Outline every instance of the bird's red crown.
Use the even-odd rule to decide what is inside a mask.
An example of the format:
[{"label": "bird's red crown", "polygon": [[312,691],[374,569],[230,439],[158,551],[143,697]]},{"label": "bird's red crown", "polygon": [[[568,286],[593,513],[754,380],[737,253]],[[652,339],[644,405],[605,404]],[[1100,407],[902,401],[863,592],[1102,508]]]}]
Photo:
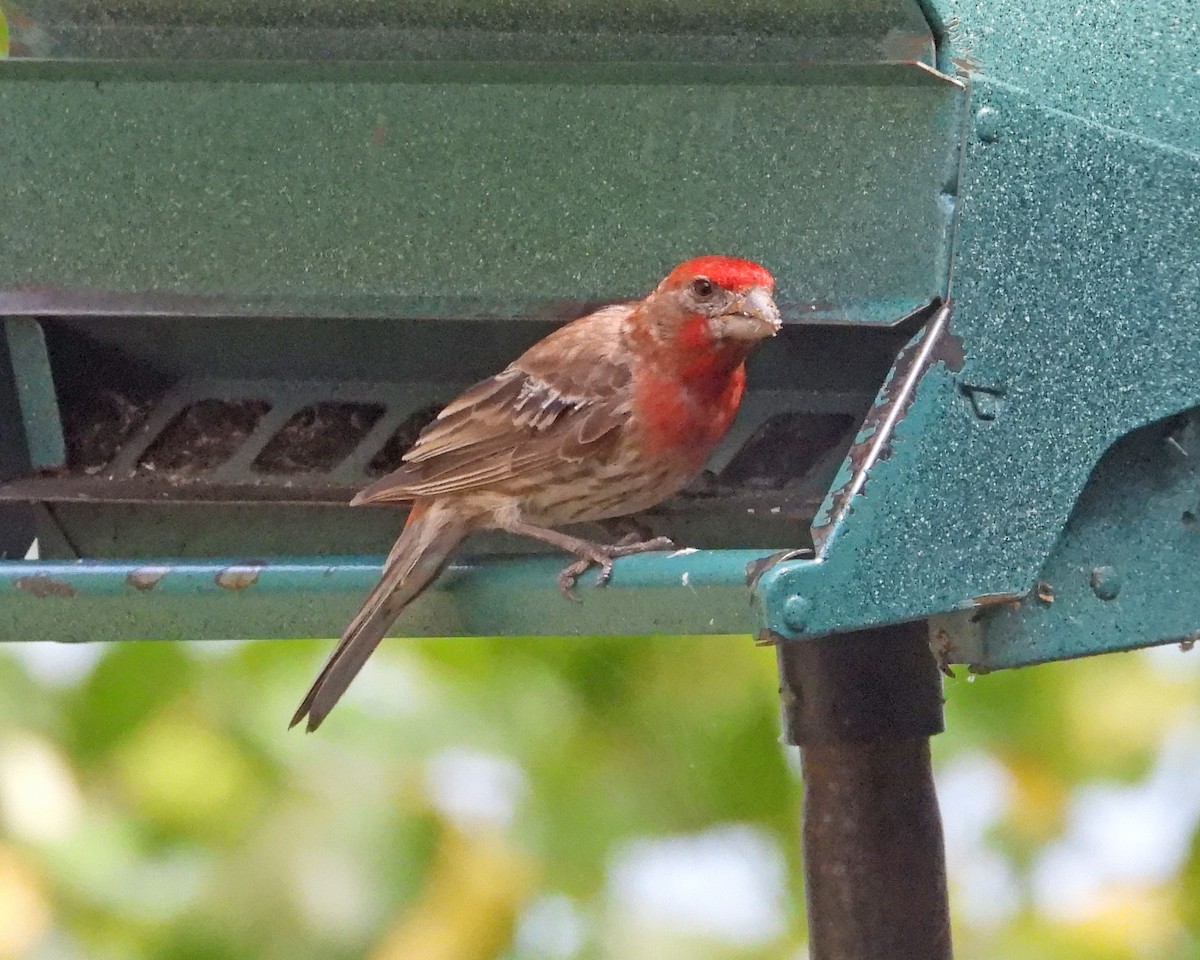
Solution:
[{"label": "bird's red crown", "polygon": [[726,289],[740,292],[754,287],[774,288],[774,279],[770,272],[755,262],[739,258],[721,255],[705,255],[688,260],[678,266],[667,276],[662,285],[668,288],[681,287],[696,277],[702,276]]}]

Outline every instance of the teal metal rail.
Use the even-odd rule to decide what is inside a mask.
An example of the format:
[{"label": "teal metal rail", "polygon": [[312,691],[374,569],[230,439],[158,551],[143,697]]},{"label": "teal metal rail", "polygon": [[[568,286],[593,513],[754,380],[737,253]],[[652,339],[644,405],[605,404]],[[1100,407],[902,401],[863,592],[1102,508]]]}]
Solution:
[{"label": "teal metal rail", "polygon": [[[0,562],[0,590],[7,615],[3,639],[85,641],[139,639],[189,640],[258,637],[320,637],[337,635],[380,574],[379,558],[331,557],[274,559],[269,562],[186,561],[38,563]],[[594,635],[610,633],[612,623],[639,623],[643,634],[747,633],[754,627],[744,576],[729,578],[730,567],[745,566],[762,556],[758,551],[682,551],[677,556],[625,558],[607,588],[592,589],[590,574],[581,579],[576,604],[560,595],[555,575],[565,562],[556,558],[487,561],[485,566],[459,562],[406,615],[403,630],[409,636],[493,635],[501,625],[505,632],[520,635]]]}]

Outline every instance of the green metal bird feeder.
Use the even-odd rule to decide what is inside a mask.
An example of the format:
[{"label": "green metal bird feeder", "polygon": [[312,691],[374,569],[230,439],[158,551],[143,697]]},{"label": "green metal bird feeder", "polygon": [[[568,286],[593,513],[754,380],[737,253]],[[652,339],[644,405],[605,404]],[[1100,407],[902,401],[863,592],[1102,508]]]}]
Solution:
[{"label": "green metal bird feeder", "polygon": [[[808,835],[814,956],[923,956],[948,955],[943,885],[912,910],[913,890],[888,890],[880,875],[918,863],[940,878],[940,842],[925,739],[941,727],[934,659],[989,669],[1195,638],[1200,622],[1200,61],[1193,23],[1154,0],[1080,13],[1052,3],[909,0],[583,3],[329,4],[282,0],[246,6],[28,0],[19,12],[8,3],[0,72],[4,183],[0,236],[0,640],[93,640],[335,636],[370,585],[403,518],[396,510],[345,507],[354,491],[392,468],[440,402],[502,366],[554,325],[606,301],[641,295],[673,263],[709,251],[754,258],[775,273],[786,329],[754,357],[743,415],[696,485],[644,519],[694,551],[619,560],[612,585],[566,607],[552,576],[562,562],[519,541],[484,537],[396,626],[406,635],[753,633],[780,649],[786,728],[809,756],[830,748],[847,764],[837,785],[810,771],[809,804],[841,804],[857,841]],[[889,848],[875,813],[854,804],[881,769],[915,787]],[[858,893],[821,872],[838,850],[862,853]]]}]

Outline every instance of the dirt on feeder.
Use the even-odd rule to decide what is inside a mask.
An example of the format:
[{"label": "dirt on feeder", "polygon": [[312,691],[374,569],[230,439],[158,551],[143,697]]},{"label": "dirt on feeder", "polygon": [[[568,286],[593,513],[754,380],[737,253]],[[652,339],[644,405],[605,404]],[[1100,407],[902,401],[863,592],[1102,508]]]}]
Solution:
[{"label": "dirt on feeder", "polygon": [[100,473],[115,457],[120,449],[146,421],[154,404],[154,399],[136,398],[114,390],[101,389],[76,402],[67,405],[63,411],[63,428],[69,469],[91,475]]},{"label": "dirt on feeder", "polygon": [[247,438],[270,407],[267,402],[255,399],[233,400],[204,399],[189,406],[176,416],[143,456],[138,469],[184,475],[215,468],[230,458]]},{"label": "dirt on feeder", "polygon": [[384,408],[379,404],[344,402],[326,402],[308,406],[294,414],[264,448],[254,462],[254,468],[262,472],[291,474],[333,469],[354,450],[384,413]]}]

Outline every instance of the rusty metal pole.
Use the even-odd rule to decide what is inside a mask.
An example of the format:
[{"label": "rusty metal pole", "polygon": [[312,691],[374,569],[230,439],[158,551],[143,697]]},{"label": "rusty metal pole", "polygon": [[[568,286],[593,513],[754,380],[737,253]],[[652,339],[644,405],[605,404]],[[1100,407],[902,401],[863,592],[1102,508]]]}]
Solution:
[{"label": "rusty metal pole", "polygon": [[869,630],[822,639],[780,643],[778,650],[786,741],[801,747],[804,791],[803,840],[811,959],[816,960],[948,960],[951,950],[943,838],[930,761],[929,737],[943,730],[941,679],[928,645],[924,622]]}]

